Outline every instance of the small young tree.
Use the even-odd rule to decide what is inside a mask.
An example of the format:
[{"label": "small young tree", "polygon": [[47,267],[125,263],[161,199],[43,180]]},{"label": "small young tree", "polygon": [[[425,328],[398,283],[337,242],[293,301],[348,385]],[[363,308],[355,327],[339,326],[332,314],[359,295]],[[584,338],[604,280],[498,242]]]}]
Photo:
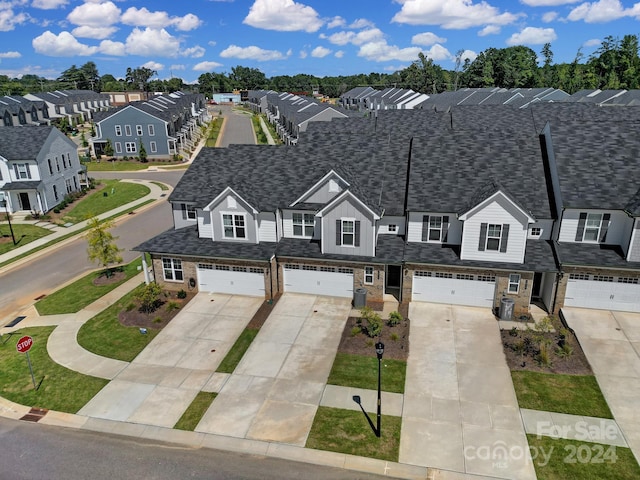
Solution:
[{"label": "small young tree", "polygon": [[106,146],[105,144],[104,150],[104,154],[109,157],[113,156],[114,152],[112,144],[110,139],[107,139]]},{"label": "small young tree", "polygon": [[123,250],[118,248],[115,242],[116,238],[109,231],[114,225],[113,221],[107,220],[101,223],[97,217],[94,217],[89,220],[89,230],[85,237],[88,242],[88,247],[87,251],[89,260],[93,262],[98,262],[101,266],[105,268],[105,273],[107,277],[111,276],[112,272],[108,265],[116,263],[123,262],[120,253]]},{"label": "small young tree", "polygon": [[148,314],[152,312],[158,307],[159,297],[162,292],[161,286],[154,282],[150,282],[143,287],[136,295],[135,297],[140,303],[140,310]]},{"label": "small young tree", "polygon": [[139,158],[142,163],[146,163],[147,161],[147,153],[143,143],[140,140],[139,149]]}]

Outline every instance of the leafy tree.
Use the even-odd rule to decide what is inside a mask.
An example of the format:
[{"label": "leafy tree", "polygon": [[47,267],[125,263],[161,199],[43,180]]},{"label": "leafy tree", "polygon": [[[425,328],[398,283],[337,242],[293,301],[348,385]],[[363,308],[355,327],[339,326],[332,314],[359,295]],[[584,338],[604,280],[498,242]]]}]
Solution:
[{"label": "leafy tree", "polygon": [[402,85],[415,91],[423,93],[438,93],[446,90],[446,80],[441,67],[435,64],[431,58],[427,58],[421,51],[418,56],[418,60],[413,62],[410,66],[400,72],[402,80]]},{"label": "leafy tree", "polygon": [[152,312],[158,307],[159,301],[159,297],[162,292],[160,285],[155,282],[150,282],[143,287],[135,296],[136,300],[140,301],[140,310],[143,312],[148,314]]},{"label": "leafy tree", "polygon": [[229,76],[234,88],[241,89],[250,89],[248,90],[264,88],[268,83],[265,74],[258,69],[240,66],[232,67],[232,72]]},{"label": "leafy tree", "polygon": [[140,140],[139,147],[139,158],[142,163],[146,163],[148,161],[147,157],[147,153],[143,143]]},{"label": "leafy tree", "polygon": [[133,69],[129,67],[126,72],[125,80],[129,90],[138,90],[148,91],[149,79],[158,73],[154,70],[150,69],[146,67],[140,67]]},{"label": "leafy tree", "polygon": [[107,139],[107,141],[104,148],[104,153],[107,157],[111,157],[114,155],[114,151],[111,139]]},{"label": "leafy tree", "polygon": [[85,237],[88,242],[88,247],[87,251],[89,260],[100,264],[105,270],[106,277],[110,277],[112,273],[111,269],[109,265],[122,262],[121,249],[120,250],[114,241],[118,239],[112,235],[109,231],[114,225],[113,220],[106,220],[102,222],[95,216],[88,221],[89,230]]}]

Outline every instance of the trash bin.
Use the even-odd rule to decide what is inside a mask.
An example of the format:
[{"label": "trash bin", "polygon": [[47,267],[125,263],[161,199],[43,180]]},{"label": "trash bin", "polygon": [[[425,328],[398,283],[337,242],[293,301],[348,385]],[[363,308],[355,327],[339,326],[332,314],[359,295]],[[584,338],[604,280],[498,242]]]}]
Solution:
[{"label": "trash bin", "polygon": [[508,321],[513,320],[513,317],[515,301],[510,298],[502,297],[500,304],[499,314],[500,320],[506,320]]},{"label": "trash bin", "polygon": [[364,288],[355,288],[354,293],[353,304],[354,308],[364,308],[366,305],[367,290]]}]

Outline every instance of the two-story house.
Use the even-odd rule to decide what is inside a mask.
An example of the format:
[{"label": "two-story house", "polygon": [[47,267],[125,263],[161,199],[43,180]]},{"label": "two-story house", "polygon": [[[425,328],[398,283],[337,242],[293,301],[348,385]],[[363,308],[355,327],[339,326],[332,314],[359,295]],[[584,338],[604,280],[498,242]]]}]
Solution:
[{"label": "two-story house", "polygon": [[81,167],[77,151],[77,145],[53,126],[31,126],[21,127],[0,128],[0,194],[7,202],[7,208],[10,213],[20,211],[42,213],[49,211],[62,201],[65,195],[81,189],[79,175]]}]

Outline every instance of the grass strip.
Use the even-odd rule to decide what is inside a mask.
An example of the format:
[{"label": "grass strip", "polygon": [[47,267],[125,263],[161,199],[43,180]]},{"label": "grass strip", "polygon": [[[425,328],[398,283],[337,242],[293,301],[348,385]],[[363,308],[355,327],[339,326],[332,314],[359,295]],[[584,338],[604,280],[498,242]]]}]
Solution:
[{"label": "grass strip", "polygon": [[527,435],[530,450],[538,479],[553,480],[579,479],[584,480],[630,480],[640,478],[640,468],[629,448],[618,447],[587,442],[548,437],[539,437],[535,435]]},{"label": "grass strip", "polygon": [[[6,343],[0,342],[0,363],[2,367],[2,375],[0,375],[0,396],[22,405],[47,409],[70,413],[75,413],[79,410],[107,384],[108,380],[84,375],[66,368],[54,362],[48,355],[46,346],[48,338],[55,327],[50,326],[20,329],[19,333],[12,335]],[[26,355],[16,351],[17,340],[23,335],[30,335],[33,339],[33,345],[29,353],[36,383],[40,387],[35,389],[30,375]]]},{"label": "grass strip", "polygon": [[99,162],[88,162],[83,164],[87,166],[87,171],[91,172],[118,171],[137,171],[144,170],[152,166],[158,166],[158,167],[170,165],[173,163],[171,162],[155,162],[151,161],[146,163],[135,161],[124,161],[122,160],[114,161],[103,160]]},{"label": "grass strip", "polygon": [[[325,407],[320,406],[317,411],[312,427],[307,440],[306,447],[396,462],[398,461],[400,440],[401,422],[401,417],[382,415],[381,420],[381,438],[376,437],[363,413],[358,411]],[[375,425],[376,419],[375,414],[371,413],[369,415]]]},{"label": "grass strip", "polygon": [[[29,224],[17,223],[12,223],[13,236],[18,244],[13,245],[13,240],[8,223],[0,223],[0,238],[4,237],[6,241],[0,243],[0,254],[3,254],[25,245],[38,239],[51,234],[51,230]],[[2,215],[4,220],[6,216]]]},{"label": "grass strip", "polygon": [[603,418],[613,418],[610,410],[594,376],[588,375],[573,375],[553,374],[524,371],[512,371],[511,373],[519,405],[522,408]]},{"label": "grass strip", "polygon": [[148,328],[146,334],[141,334],[139,328],[124,326],[119,322],[118,315],[120,311],[136,307],[133,303],[135,295],[141,290],[144,284],[141,284],[112,305],[85,323],[78,332],[78,343],[85,349],[98,355],[128,362],[132,361],[153,339],[161,331],[153,328]]},{"label": "grass strip", "polygon": [[169,189],[169,187],[164,183],[156,181],[155,181],[150,182],[154,184],[163,190],[164,191],[170,190]]},{"label": "grass strip", "polygon": [[223,373],[233,373],[233,372],[237,366],[259,331],[258,329],[245,328],[218,367],[216,371]]},{"label": "grass strip", "polygon": [[62,288],[35,303],[35,306],[40,315],[49,315],[69,313],[75,313],[89,305],[99,298],[113,290],[140,272],[137,268],[141,266],[141,259],[139,258],[118,269],[118,270],[124,272],[125,277],[119,281],[103,285],[95,285],[94,281],[98,278],[104,275],[104,270],[93,272]]},{"label": "grass strip", "polygon": [[[341,353],[337,353],[327,383],[336,385],[375,390],[377,390],[378,360],[374,357],[366,357],[359,355]],[[381,366],[381,389],[384,391],[398,393],[404,393],[404,389],[406,373],[406,362],[401,360],[387,359],[383,358]]]},{"label": "grass strip", "polygon": [[200,391],[187,409],[175,425],[174,428],[180,430],[193,431],[204,415],[217,395],[217,393]]}]

